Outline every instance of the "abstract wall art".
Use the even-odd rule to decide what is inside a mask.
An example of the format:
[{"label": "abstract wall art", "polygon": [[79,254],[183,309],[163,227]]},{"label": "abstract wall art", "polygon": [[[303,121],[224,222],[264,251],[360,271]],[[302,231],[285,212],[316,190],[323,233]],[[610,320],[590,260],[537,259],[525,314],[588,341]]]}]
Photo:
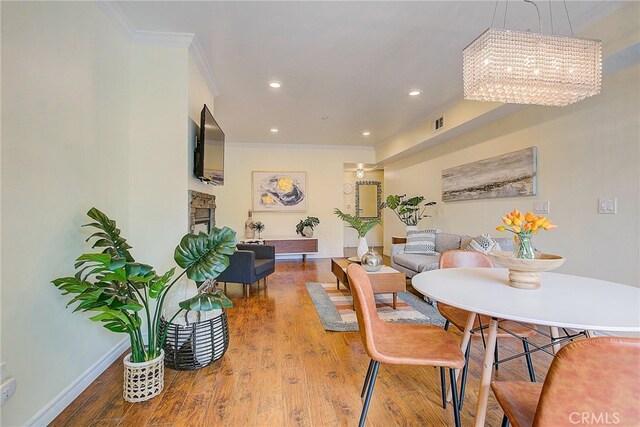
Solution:
[{"label": "abstract wall art", "polygon": [[525,149],[442,170],[442,200],[446,202],[450,201],[527,196],[536,195],[537,155],[537,147],[530,147]]},{"label": "abstract wall art", "polygon": [[252,188],[253,210],[256,212],[307,212],[306,172],[270,172],[254,171],[252,174]]}]

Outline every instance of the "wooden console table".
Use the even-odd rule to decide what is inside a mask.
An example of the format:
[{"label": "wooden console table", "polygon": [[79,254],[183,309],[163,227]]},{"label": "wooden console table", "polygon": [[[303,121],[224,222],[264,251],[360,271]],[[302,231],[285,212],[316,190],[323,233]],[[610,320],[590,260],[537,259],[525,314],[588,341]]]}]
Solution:
[{"label": "wooden console table", "polygon": [[307,254],[312,253],[317,253],[318,249],[318,239],[314,238],[307,238],[303,237],[299,238],[295,237],[283,237],[281,238],[264,238],[264,244],[275,246],[275,254],[298,254],[302,255],[302,261],[305,262]]}]

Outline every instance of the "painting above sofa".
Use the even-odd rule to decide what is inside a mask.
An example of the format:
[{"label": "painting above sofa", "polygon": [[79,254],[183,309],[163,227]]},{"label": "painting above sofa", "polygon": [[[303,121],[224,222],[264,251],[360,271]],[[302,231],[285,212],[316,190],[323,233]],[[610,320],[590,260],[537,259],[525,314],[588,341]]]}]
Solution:
[{"label": "painting above sofa", "polygon": [[464,200],[526,196],[536,194],[537,162],[537,149],[536,146],[446,169],[442,170],[442,198],[444,202]]}]

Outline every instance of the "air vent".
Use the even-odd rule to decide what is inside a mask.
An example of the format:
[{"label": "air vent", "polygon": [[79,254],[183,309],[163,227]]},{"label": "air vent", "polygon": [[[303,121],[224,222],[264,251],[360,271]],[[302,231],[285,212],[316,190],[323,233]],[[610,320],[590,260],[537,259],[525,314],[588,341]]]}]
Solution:
[{"label": "air vent", "polygon": [[438,130],[442,128],[444,125],[444,116],[442,116],[434,121],[434,127],[433,125],[434,130]]}]

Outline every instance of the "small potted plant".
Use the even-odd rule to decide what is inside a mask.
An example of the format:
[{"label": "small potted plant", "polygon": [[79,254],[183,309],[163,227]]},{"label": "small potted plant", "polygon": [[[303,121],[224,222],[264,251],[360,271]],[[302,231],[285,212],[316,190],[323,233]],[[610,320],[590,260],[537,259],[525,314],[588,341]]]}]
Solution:
[{"label": "small potted plant", "polygon": [[359,241],[357,249],[357,254],[360,259],[363,255],[368,252],[368,244],[366,238],[367,233],[376,226],[381,224],[380,218],[369,219],[365,219],[348,214],[343,212],[339,209],[335,207],[334,212],[339,218],[347,223],[349,227],[355,229],[358,234]]},{"label": "small potted plant", "polygon": [[313,237],[314,229],[315,226],[319,225],[320,221],[317,217],[309,217],[309,216],[305,219],[300,221],[296,226],[296,233],[305,237],[309,238]]},{"label": "small potted plant", "polygon": [[421,206],[425,198],[422,196],[417,196],[406,199],[405,200],[406,194],[401,195],[389,195],[382,207],[389,207],[406,226],[407,230],[416,229],[419,222],[422,219],[431,215],[425,215],[426,207],[436,205],[435,201],[428,202]]},{"label": "small potted plant", "polygon": [[[94,222],[85,225],[97,229],[87,240],[93,240],[92,248],[97,248],[99,252],[84,254],[77,258],[75,265],[76,275],[56,279],[51,282],[66,295],[74,295],[68,305],[78,303],[74,310],[94,313],[90,320],[103,323],[104,327],[113,332],[129,334],[132,352],[125,357],[124,399],[130,402],[139,402],[153,398],[162,391],[164,383],[163,347],[167,332],[160,329],[164,302],[168,291],[186,274],[189,279],[198,282],[218,277],[229,265],[229,256],[236,251],[236,233],[227,227],[220,229],[213,227],[210,233],[188,234],[183,237],[174,252],[175,262],[185,270],[172,280],[175,273],[175,267],[159,277],[152,266],[136,262],[130,251],[131,247],[121,235],[115,221],[96,208],[92,208],[87,214]],[[222,293],[204,291],[180,303],[180,308],[169,322],[184,310],[207,311],[232,306],[231,301]]]},{"label": "small potted plant", "polygon": [[256,231],[258,235],[258,239],[261,239],[261,232],[265,229],[265,225],[262,222],[258,221],[254,223],[253,222],[252,228]]}]

